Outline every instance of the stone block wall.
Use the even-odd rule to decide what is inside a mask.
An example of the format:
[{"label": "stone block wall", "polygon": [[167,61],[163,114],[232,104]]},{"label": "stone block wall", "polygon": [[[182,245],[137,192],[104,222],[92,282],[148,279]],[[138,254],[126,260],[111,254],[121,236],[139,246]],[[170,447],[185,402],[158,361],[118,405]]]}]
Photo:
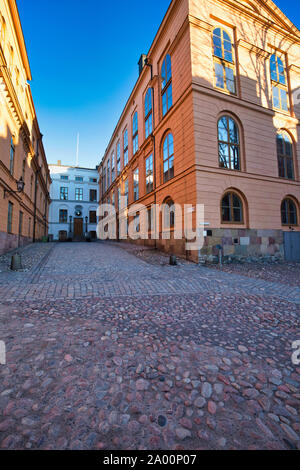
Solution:
[{"label": "stone block wall", "polygon": [[218,262],[219,254],[218,246],[222,246],[222,254],[224,262],[229,262],[234,260],[253,261],[260,259],[280,260],[284,259],[283,233],[282,230],[267,230],[245,229],[212,229],[207,232],[204,245],[199,254],[199,261],[209,263]]}]

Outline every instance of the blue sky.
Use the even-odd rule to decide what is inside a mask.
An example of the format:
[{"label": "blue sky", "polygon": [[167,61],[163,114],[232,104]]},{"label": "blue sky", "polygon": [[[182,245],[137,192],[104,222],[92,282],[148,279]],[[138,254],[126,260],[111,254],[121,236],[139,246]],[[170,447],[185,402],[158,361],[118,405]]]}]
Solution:
[{"label": "blue sky", "polygon": [[[138,76],[138,68],[137,63],[142,53],[147,53],[171,0],[154,0],[147,2],[140,0],[106,2],[99,0],[17,0],[33,77],[31,86],[41,131],[44,135],[44,141],[48,162],[53,163],[60,159],[65,164],[75,164],[77,133],[80,133],[80,142],[79,165],[93,167],[99,163],[126,102]],[[295,6],[295,0],[276,0],[278,6],[300,29],[300,2]]]}]

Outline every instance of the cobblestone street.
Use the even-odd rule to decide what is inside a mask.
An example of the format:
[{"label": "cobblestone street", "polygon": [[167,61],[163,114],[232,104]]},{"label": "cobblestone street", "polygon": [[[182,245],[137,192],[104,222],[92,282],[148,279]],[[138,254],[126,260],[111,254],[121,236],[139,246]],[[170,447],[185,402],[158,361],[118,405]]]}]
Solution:
[{"label": "cobblestone street", "polygon": [[[192,449],[300,449],[300,367],[292,364],[292,343],[300,338],[300,285],[299,266],[276,269],[276,282],[271,282],[272,276],[243,275],[235,270],[228,272],[185,263],[172,267],[160,261],[152,262],[149,254],[144,258],[116,244],[104,243],[76,243],[35,245],[35,264],[28,261],[29,272],[12,273],[4,269],[0,274],[0,339],[6,343],[7,365],[0,365],[0,449]],[[285,269],[292,273],[293,282],[286,283]],[[45,250],[39,257],[38,250]]]}]

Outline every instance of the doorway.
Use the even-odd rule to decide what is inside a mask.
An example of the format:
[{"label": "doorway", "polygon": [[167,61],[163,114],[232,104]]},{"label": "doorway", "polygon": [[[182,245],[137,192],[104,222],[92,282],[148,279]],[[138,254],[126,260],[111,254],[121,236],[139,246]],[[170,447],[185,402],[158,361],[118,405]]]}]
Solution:
[{"label": "doorway", "polygon": [[79,237],[79,238],[83,237],[83,218],[75,218],[74,221],[74,237]]}]

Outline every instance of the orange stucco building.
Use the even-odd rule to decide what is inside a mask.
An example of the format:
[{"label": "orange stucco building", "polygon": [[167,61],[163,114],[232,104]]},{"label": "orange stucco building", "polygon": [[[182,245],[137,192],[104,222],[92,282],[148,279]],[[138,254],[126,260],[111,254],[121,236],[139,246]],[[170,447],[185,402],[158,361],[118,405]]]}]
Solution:
[{"label": "orange stucco building", "polygon": [[[48,233],[49,190],[51,181],[40,131],[33,102],[29,82],[32,78],[19,16],[15,0],[0,0],[0,215],[0,254],[33,241],[38,240]],[[25,183],[24,190],[18,193],[18,185],[20,181]]]},{"label": "orange stucco building", "polygon": [[149,207],[153,204],[205,204],[205,244],[199,252],[187,252],[185,240],[163,240],[162,216],[155,220],[160,233],[160,240],[139,241],[191,259],[213,261],[221,245],[224,257],[249,257],[270,256],[283,257],[285,232],[299,233],[300,207],[299,163],[300,159],[299,128],[300,106],[300,32],[276,6],[272,1],[191,0],[173,0],[164,18],[147,55],[141,57],[139,77],[117,124],[99,168],[101,201],[113,203],[117,209],[120,194],[128,196],[128,207],[137,202]]}]

